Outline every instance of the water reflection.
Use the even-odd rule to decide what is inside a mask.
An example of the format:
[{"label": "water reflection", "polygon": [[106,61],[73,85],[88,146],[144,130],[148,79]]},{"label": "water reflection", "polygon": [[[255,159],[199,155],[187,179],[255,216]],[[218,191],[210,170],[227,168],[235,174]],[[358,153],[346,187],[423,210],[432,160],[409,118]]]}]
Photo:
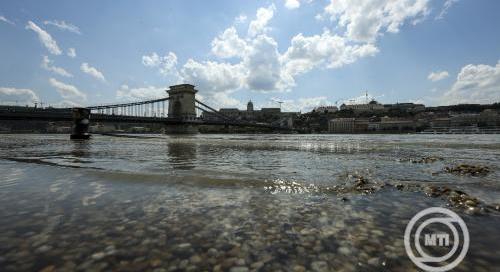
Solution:
[{"label": "water reflection", "polygon": [[81,140],[83,141],[71,141],[72,147],[71,152],[70,150],[70,155],[74,157],[75,158],[87,158],[90,156],[91,150],[91,143],[88,142],[90,141],[85,141]]},{"label": "water reflection", "polygon": [[196,167],[195,163],[197,155],[197,144],[191,143],[169,142],[167,145],[168,160],[170,164],[174,169],[187,170],[193,169]]}]

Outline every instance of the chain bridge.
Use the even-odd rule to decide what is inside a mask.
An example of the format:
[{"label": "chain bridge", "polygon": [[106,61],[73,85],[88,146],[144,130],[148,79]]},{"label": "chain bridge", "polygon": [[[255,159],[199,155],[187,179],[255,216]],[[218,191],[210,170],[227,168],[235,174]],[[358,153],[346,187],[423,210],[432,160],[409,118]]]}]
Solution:
[{"label": "chain bridge", "polygon": [[[60,108],[49,111],[41,110],[37,110],[26,112],[20,112],[12,111],[0,112],[0,120],[30,120],[53,121],[73,121],[73,127],[71,137],[73,139],[88,139],[90,136],[88,129],[91,122],[138,123],[156,123],[165,125],[165,129],[167,133],[197,133],[199,125],[215,125],[249,127],[265,128],[273,130],[291,130],[289,128],[272,124],[250,122],[246,121],[238,120],[226,116],[210,106],[196,99],[196,95],[197,91],[194,85],[188,84],[172,85],[166,92],[168,96],[158,99],[135,102],[91,106],[87,107]],[[198,115],[199,112],[206,112],[219,117],[215,119],[206,120]]]}]

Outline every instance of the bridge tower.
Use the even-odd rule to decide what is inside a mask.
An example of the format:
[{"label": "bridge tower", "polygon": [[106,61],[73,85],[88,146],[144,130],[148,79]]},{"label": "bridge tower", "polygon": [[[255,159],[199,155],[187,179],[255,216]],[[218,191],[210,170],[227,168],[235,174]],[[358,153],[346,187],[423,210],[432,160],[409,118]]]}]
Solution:
[{"label": "bridge tower", "polygon": [[195,85],[185,84],[170,86],[170,90],[166,91],[169,95],[169,99],[168,118],[174,118],[184,120],[193,120],[196,118],[195,97],[197,90],[194,89]]},{"label": "bridge tower", "polygon": [[[168,118],[176,119],[182,121],[195,121],[196,117],[195,94],[199,91],[195,90],[195,85],[187,84],[181,84],[179,85],[170,86],[170,88],[167,92],[169,96]],[[171,134],[185,134],[198,133],[198,127],[194,124],[188,124],[184,124],[172,125],[166,126],[166,133]]]}]

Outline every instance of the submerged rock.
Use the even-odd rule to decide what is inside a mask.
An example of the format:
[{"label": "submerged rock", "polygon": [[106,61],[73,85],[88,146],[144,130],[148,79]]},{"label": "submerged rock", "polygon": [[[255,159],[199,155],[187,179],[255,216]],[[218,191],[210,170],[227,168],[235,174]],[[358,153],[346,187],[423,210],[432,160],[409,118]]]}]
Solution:
[{"label": "submerged rock", "polygon": [[481,214],[487,211],[487,209],[493,210],[488,206],[483,204],[476,198],[471,196],[466,193],[459,190],[454,190],[449,188],[445,186],[444,187],[432,186],[428,186],[424,188],[424,192],[429,196],[434,197],[445,197],[448,203],[451,207],[464,209],[467,213],[472,214]]},{"label": "submerged rock", "polygon": [[456,166],[446,167],[444,169],[445,172],[454,174],[459,175],[482,176],[483,176],[487,175],[490,171],[489,167],[486,166],[476,165],[461,164]]},{"label": "submerged rock", "polygon": [[398,161],[407,161],[413,163],[424,164],[429,163],[433,163],[437,161],[441,161],[444,160],[444,159],[440,157],[430,156],[428,157],[416,158],[412,158],[402,159]]}]

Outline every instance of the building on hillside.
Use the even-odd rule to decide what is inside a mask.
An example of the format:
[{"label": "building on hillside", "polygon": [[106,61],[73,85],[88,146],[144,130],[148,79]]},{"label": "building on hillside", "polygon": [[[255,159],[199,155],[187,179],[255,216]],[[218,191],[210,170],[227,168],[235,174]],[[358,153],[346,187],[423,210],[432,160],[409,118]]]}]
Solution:
[{"label": "building on hillside", "polygon": [[500,126],[500,115],[497,111],[490,109],[485,109],[480,113],[479,120],[479,125],[482,126],[492,127],[496,127]]},{"label": "building on hillside", "polygon": [[416,131],[417,124],[414,120],[410,119],[398,118],[391,118],[386,116],[381,118],[339,118],[331,119],[328,124],[328,131],[331,133],[352,133],[381,132],[412,132]]},{"label": "building on hillside", "polygon": [[372,101],[366,104],[343,104],[340,106],[340,110],[352,110],[355,112],[367,112],[380,111],[384,111],[386,110],[384,106],[384,105],[381,104],[374,100],[372,100]]},{"label": "building on hillside", "polygon": [[495,110],[487,109],[479,113],[471,113],[453,114],[450,118],[450,126],[455,127],[471,126],[486,127],[494,127],[500,125],[500,116]]},{"label": "building on hillside", "polygon": [[415,131],[416,129],[416,123],[415,121],[410,119],[394,118],[389,117],[385,116],[386,117],[382,117],[380,122],[379,129],[381,131]]},{"label": "building on hillside", "polygon": [[446,127],[446,128],[450,127],[451,123],[451,119],[448,117],[437,117],[439,118],[434,118],[430,120],[429,124],[431,128],[442,128]]},{"label": "building on hillside", "polygon": [[355,125],[354,126],[355,120],[355,118],[334,118],[336,119],[331,119],[328,124],[328,131],[331,133],[353,133]]},{"label": "building on hillside", "polygon": [[259,110],[255,110],[254,106],[252,101],[248,101],[246,110],[241,110],[237,108],[222,108],[219,110],[219,114],[215,113],[207,112],[202,112],[202,118],[206,120],[223,120],[224,116],[234,120],[250,121],[271,123],[278,121],[282,119],[290,118],[294,118],[300,114],[299,112],[282,112],[280,108],[262,108]]},{"label": "building on hillside", "polygon": [[333,113],[338,111],[338,107],[336,106],[320,106],[316,108],[315,107],[314,111],[320,113]]},{"label": "building on hillside", "polygon": [[409,103],[397,103],[395,104],[385,104],[384,107],[387,110],[398,110],[402,112],[417,113],[425,111],[425,105],[421,104]]}]

